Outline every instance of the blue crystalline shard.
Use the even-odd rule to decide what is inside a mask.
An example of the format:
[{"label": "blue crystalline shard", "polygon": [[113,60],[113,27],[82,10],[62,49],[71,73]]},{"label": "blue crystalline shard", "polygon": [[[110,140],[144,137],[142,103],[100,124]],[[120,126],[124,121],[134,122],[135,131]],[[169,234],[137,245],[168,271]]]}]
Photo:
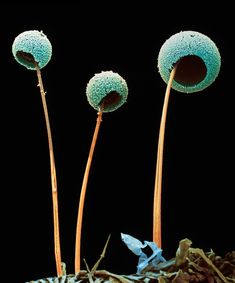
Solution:
[{"label": "blue crystalline shard", "polygon": [[142,244],[141,241],[140,241],[132,236],[125,234],[121,233],[121,238],[122,240],[132,252],[136,255],[140,256],[143,252],[142,253],[142,248],[144,248],[148,245],[146,244]]},{"label": "blue crystalline shard", "polygon": [[[144,241],[144,244],[140,241],[132,236],[131,236],[127,234],[121,233],[121,238],[122,240],[126,245],[134,254],[139,256],[139,259],[137,267],[137,274],[139,274],[148,266],[157,267],[159,263],[164,262],[166,261],[164,257],[162,257],[162,249],[158,248],[155,242]],[[148,246],[152,251],[152,255],[148,257],[148,256],[141,250]]]}]

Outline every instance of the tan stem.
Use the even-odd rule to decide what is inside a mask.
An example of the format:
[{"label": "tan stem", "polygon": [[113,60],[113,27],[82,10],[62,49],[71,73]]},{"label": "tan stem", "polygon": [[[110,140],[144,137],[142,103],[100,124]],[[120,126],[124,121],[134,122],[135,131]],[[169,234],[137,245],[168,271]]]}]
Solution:
[{"label": "tan stem", "polygon": [[75,274],[77,274],[80,270],[81,254],[80,256],[81,250],[81,235],[82,227],[83,211],[85,199],[86,190],[88,181],[89,174],[93,156],[94,151],[97,139],[100,126],[102,119],[102,113],[103,112],[99,111],[96,123],[95,131],[94,132],[92,141],[88,158],[85,171],[81,190],[80,197],[78,212],[77,223],[76,233],[75,254]]},{"label": "tan stem", "polygon": [[153,217],[153,242],[155,242],[160,249],[162,246],[162,242],[161,219],[161,212],[162,190],[162,176],[163,158],[164,140],[165,130],[167,111],[170,93],[171,88],[172,84],[175,74],[176,70],[176,65],[172,70],[170,74],[170,77],[167,86],[162,113],[161,121],[160,126],[158,142],[157,159],[156,171],[155,182],[154,194]]},{"label": "tan stem", "polygon": [[53,210],[54,232],[54,247],[57,275],[58,277],[63,275],[61,258],[60,241],[59,225],[58,206],[57,184],[56,171],[53,147],[52,138],[50,125],[48,112],[44,89],[40,70],[37,64],[35,62],[36,72],[37,70],[38,83],[40,90],[43,107],[46,124],[48,139],[49,150],[50,160],[51,182],[52,188],[52,196]]}]

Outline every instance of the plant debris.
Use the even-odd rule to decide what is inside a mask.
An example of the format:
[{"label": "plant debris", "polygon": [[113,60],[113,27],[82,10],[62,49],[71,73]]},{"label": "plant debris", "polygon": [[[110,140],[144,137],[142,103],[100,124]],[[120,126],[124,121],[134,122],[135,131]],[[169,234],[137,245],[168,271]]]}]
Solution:
[{"label": "plant debris", "polygon": [[176,256],[172,259],[161,262],[156,266],[149,263],[141,273],[128,275],[120,275],[104,270],[97,270],[99,262],[104,256],[105,250],[107,246],[107,242],[100,258],[91,270],[82,270],[77,274],[64,275],[60,277],[53,277],[27,282],[25,283],[153,283],[157,282],[162,283],[196,283],[200,282],[205,283],[235,283],[235,251],[227,252],[224,257],[215,254],[213,250],[205,252],[201,249],[191,247],[192,242],[187,238],[180,241],[179,246],[176,252]]}]

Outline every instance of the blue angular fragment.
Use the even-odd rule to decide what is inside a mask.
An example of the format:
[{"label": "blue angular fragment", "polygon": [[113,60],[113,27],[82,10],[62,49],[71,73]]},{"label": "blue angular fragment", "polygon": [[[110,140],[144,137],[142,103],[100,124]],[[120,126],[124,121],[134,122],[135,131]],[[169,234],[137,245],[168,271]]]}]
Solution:
[{"label": "blue angular fragment", "polygon": [[[144,241],[144,244],[140,241],[132,236],[127,234],[121,233],[121,239],[134,254],[139,256],[139,259],[137,267],[137,274],[139,274],[148,266],[157,267],[159,263],[164,262],[166,261],[164,257],[162,257],[162,249],[158,248],[155,242]],[[152,255],[148,257],[142,250],[143,249],[148,246],[149,246],[152,251]]]}]

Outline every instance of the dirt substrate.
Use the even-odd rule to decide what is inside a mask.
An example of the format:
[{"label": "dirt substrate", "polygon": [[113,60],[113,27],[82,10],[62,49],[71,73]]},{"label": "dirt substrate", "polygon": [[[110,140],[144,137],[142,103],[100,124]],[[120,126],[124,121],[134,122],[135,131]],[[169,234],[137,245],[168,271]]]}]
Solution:
[{"label": "dirt substrate", "polygon": [[98,264],[91,270],[83,270],[76,274],[65,275],[61,277],[53,277],[41,279],[35,281],[25,282],[28,283],[108,283],[151,283],[155,282],[164,283],[185,283],[189,282],[192,283],[196,282],[209,283],[218,283],[223,282],[228,283],[235,282],[235,251],[228,252],[224,257],[215,254],[213,251],[205,252],[201,249],[191,247],[191,241],[187,239],[180,240],[179,246],[176,252],[176,257],[164,262],[162,262],[154,266],[150,263],[140,274],[120,275],[104,270],[98,270]]}]

